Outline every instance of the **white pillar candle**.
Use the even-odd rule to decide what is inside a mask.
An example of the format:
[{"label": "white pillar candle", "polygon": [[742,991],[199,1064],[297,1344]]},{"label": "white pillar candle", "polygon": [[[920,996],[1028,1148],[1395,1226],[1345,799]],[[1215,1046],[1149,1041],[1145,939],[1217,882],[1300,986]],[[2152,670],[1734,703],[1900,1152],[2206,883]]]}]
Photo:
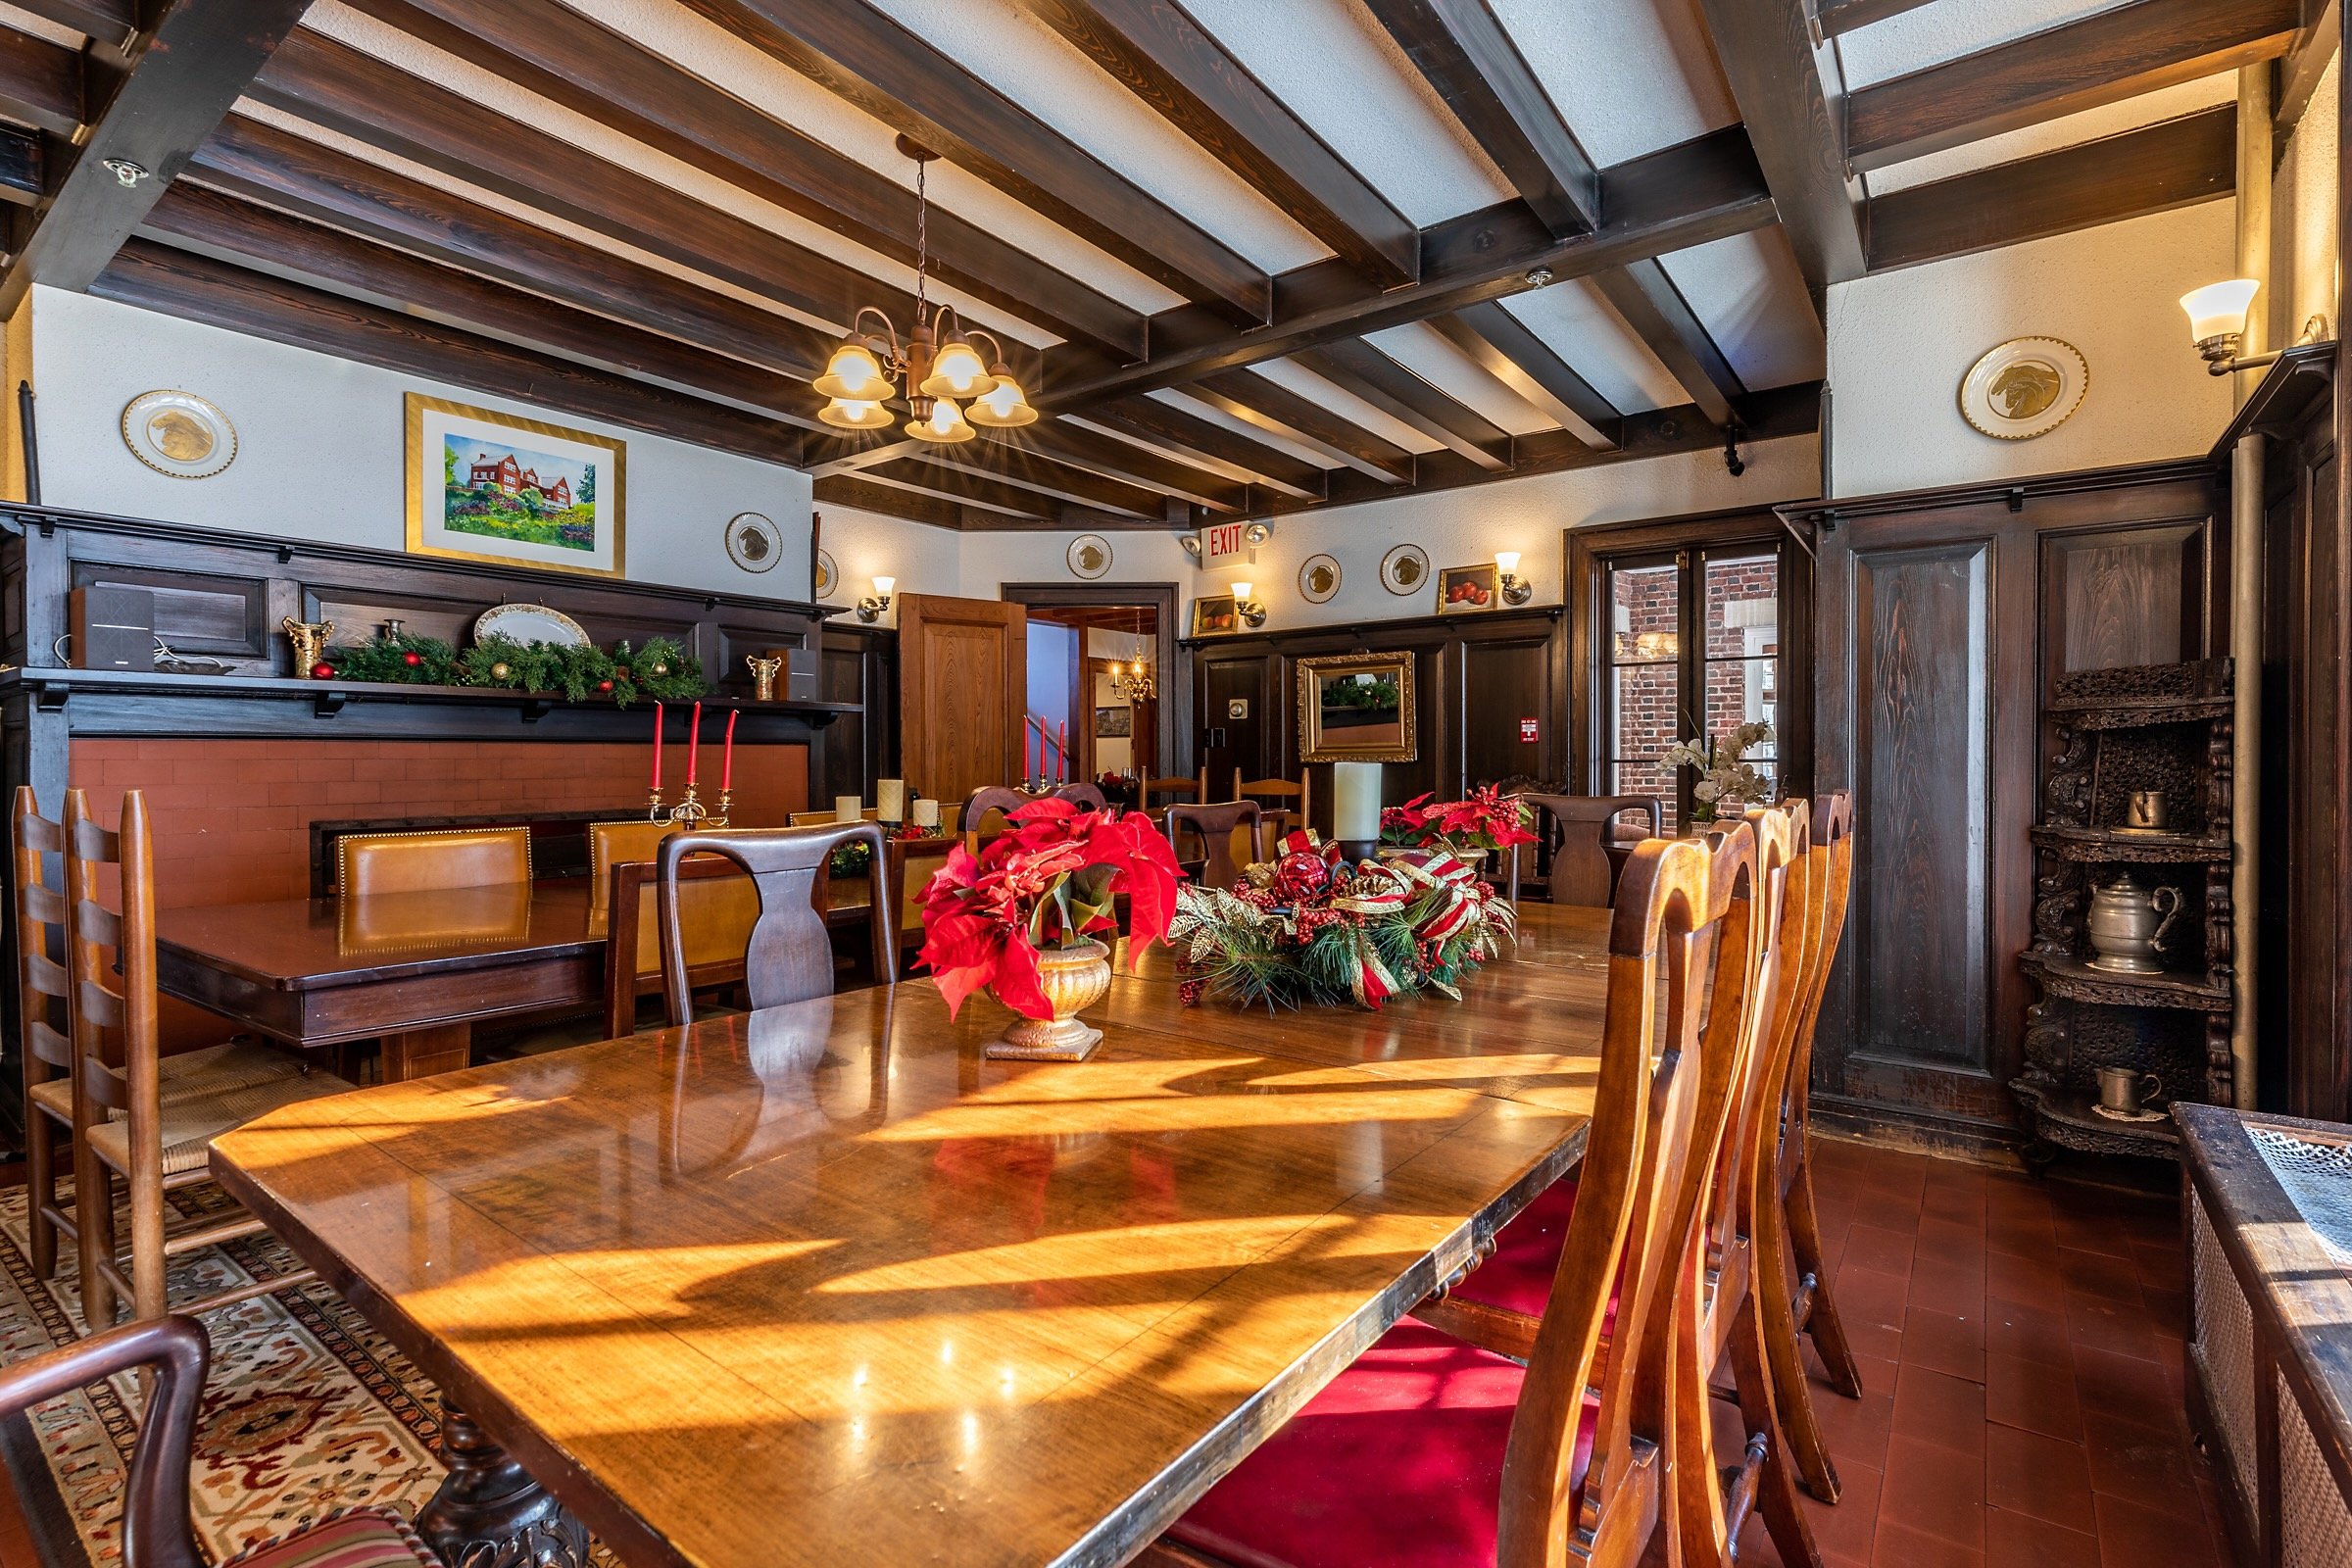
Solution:
[{"label": "white pillar candle", "polygon": [[1333,789],[1335,837],[1342,841],[1356,842],[1378,840],[1382,803],[1382,768],[1380,763],[1339,761],[1333,764]]},{"label": "white pillar candle", "polygon": [[876,790],[877,813],[880,819],[887,821],[904,821],[906,814],[906,788],[903,779],[885,778],[877,781]]},{"label": "white pillar candle", "polygon": [[838,796],[834,803],[837,823],[855,823],[862,820],[862,798],[858,796]]},{"label": "white pillar candle", "polygon": [[935,829],[940,825],[940,804],[936,799],[919,798],[914,801],[912,820],[915,825]]}]

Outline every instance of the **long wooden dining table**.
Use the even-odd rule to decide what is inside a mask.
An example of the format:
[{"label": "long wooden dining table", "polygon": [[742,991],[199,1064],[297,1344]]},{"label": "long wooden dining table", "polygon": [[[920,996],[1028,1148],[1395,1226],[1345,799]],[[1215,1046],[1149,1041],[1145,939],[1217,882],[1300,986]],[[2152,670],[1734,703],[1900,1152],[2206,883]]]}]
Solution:
[{"label": "long wooden dining table", "polygon": [[1153,948],[1090,1015],[1106,1037],[1083,1063],[997,1063],[981,1054],[1010,1015],[977,997],[955,1019],[925,978],[304,1103],[217,1140],[214,1173],[441,1387],[452,1476],[418,1519],[453,1561],[466,1542],[586,1525],[630,1565],[1111,1564],[1124,1561],[1435,1287],[1469,1263],[1497,1227],[1581,1158],[1597,1066],[1607,911],[1528,906],[1518,952],[1473,976],[1462,996],[1274,1014],[1182,1000],[1171,953]]}]

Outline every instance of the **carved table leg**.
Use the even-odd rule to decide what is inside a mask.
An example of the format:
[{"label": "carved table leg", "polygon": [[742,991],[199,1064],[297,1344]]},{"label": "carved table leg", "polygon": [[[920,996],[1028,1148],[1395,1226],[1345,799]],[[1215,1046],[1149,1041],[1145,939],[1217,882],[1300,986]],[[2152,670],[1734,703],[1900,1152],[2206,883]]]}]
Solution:
[{"label": "carved table leg", "polygon": [[450,1568],[588,1568],[588,1531],[467,1416],[444,1397],[442,1404],[442,1448],[450,1469],[446,1480],[416,1515],[416,1530]]}]

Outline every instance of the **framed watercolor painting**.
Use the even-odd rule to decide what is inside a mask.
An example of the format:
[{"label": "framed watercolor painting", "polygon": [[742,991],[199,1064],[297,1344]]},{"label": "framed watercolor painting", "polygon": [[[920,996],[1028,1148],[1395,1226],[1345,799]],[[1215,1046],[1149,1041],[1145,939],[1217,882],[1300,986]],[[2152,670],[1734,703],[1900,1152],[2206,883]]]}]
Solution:
[{"label": "framed watercolor painting", "polygon": [[625,443],[617,439],[411,393],[407,398],[407,548],[411,553],[615,577],[624,571]]},{"label": "framed watercolor painting", "polygon": [[1193,603],[1190,635],[1197,637],[1231,633],[1239,629],[1238,612],[1234,595],[1198,596]]}]

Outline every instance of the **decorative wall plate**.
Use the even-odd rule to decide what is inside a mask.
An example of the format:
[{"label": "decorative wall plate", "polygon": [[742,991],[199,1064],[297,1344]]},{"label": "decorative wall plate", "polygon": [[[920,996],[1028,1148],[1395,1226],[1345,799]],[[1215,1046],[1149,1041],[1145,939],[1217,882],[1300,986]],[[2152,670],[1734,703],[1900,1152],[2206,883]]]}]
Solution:
[{"label": "decorative wall plate", "polygon": [[1079,536],[1068,546],[1065,557],[1069,569],[1079,578],[1096,579],[1104,575],[1112,564],[1113,557],[1111,546],[1102,536],[1090,533]]},{"label": "decorative wall plate", "polygon": [[747,572],[761,573],[772,569],[780,558],[782,541],[780,531],[771,519],[760,514],[747,511],[736,514],[728,520],[725,538],[728,554],[736,565]]},{"label": "decorative wall plate", "polygon": [[1316,554],[1301,564],[1298,579],[1298,591],[1303,599],[1312,604],[1325,604],[1335,596],[1342,582],[1342,568],[1336,558],[1328,554]]},{"label": "decorative wall plate", "polygon": [[130,451],[144,465],[169,476],[193,479],[216,475],[232,464],[238,449],[237,431],[225,414],[209,400],[185,391],[159,388],[136,396],[122,409],[121,433]]},{"label": "decorative wall plate", "polygon": [[820,601],[838,585],[839,577],[838,567],[829,552],[819,549],[816,554],[812,585],[812,596]]},{"label": "decorative wall plate", "polygon": [[1419,545],[1405,544],[1394,548],[1383,557],[1380,571],[1382,583],[1391,593],[1398,595],[1412,595],[1424,589],[1429,583],[1431,572],[1428,556]]},{"label": "decorative wall plate", "polygon": [[2012,339],[1989,350],[1971,367],[1958,389],[1959,409],[1972,427],[1995,439],[2024,440],[2046,434],[2074,415],[2086,393],[2089,379],[2087,364],[2080,350],[2061,340],[2042,335]]},{"label": "decorative wall plate", "polygon": [[497,606],[478,616],[472,629],[476,642],[495,635],[523,643],[539,642],[569,647],[587,646],[590,640],[581,626],[566,613],[539,604],[514,603]]}]

